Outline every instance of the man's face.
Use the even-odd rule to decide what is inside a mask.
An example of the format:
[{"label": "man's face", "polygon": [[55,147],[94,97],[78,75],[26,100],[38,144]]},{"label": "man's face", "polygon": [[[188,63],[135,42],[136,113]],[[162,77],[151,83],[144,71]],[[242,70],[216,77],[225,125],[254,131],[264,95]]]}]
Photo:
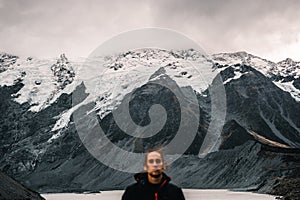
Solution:
[{"label": "man's face", "polygon": [[161,156],[160,153],[153,151],[155,152],[150,152],[147,157],[147,161],[145,167],[144,165],[144,170],[145,170],[150,174],[156,176],[161,174],[163,170],[163,166],[164,164]]}]

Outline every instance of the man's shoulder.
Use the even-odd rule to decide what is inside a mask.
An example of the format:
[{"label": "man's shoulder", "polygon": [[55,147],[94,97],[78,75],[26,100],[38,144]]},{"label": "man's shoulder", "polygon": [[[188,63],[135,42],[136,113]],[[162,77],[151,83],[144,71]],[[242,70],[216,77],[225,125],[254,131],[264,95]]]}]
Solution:
[{"label": "man's shoulder", "polygon": [[137,188],[138,188],[138,183],[134,183],[126,187],[126,190],[133,190]]},{"label": "man's shoulder", "polygon": [[178,186],[172,183],[169,183],[165,186],[169,189],[167,190],[175,191],[173,192],[178,191],[182,191],[181,187]]},{"label": "man's shoulder", "polygon": [[169,182],[169,184],[168,182],[169,187],[178,189],[182,189],[180,187],[174,184]]},{"label": "man's shoulder", "polygon": [[140,193],[138,187],[138,183],[133,183],[135,184],[132,184],[126,187],[125,191],[122,197],[122,200],[129,200],[136,199],[136,196],[140,195]]},{"label": "man's shoulder", "polygon": [[182,190],[181,187],[178,186],[174,184],[170,183],[168,183],[163,189],[162,187],[162,192],[164,193],[166,193],[164,194],[168,196],[168,199],[179,200],[184,200],[185,198]]}]

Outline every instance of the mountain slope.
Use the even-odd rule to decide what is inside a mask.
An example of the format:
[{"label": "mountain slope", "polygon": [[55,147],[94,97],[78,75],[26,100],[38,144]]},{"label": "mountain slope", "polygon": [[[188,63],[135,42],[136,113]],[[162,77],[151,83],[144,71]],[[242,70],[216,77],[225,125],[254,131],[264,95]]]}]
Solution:
[{"label": "mountain slope", "polygon": [[[222,71],[221,72],[225,84],[227,99],[227,120],[234,120],[247,129],[252,130],[267,138],[278,142],[287,144],[292,147],[300,148],[300,137],[299,132],[300,122],[297,114],[300,110],[299,103],[294,100],[290,95],[290,94],[281,90],[268,78],[250,66],[237,64]],[[235,76],[236,71],[242,74],[239,79],[228,81],[228,80]]]},{"label": "mountain slope", "polygon": [[236,64],[241,64],[250,66],[254,68],[269,78],[279,87],[283,90],[289,92],[295,100],[300,101],[300,84],[299,86],[300,80],[300,62],[296,62],[289,58],[285,60],[275,63],[251,54],[249,54],[246,52],[238,52],[234,53],[224,53],[216,54],[212,55],[212,59],[218,68],[223,69],[229,66],[233,66]]},{"label": "mountain slope", "polygon": [[25,187],[6,175],[1,172],[0,173],[0,199],[3,200],[12,200],[29,199],[40,200],[44,200],[44,198],[42,197],[37,193]]},{"label": "mountain slope", "polygon": [[[29,80],[36,81],[30,73],[37,75],[42,68],[35,69],[35,63],[17,66],[18,60],[1,73],[0,102],[0,129],[1,135],[0,140],[1,156],[0,169],[24,184],[40,192],[58,192],[115,189],[122,189],[132,181],[132,174],[118,171],[105,166],[91,155],[80,140],[74,117],[77,111],[86,111],[82,118],[89,117],[95,112],[98,117],[81,126],[90,126],[89,132],[97,132],[96,123],[100,124],[106,135],[114,144],[131,152],[142,152],[152,146],[166,145],[174,138],[179,127],[181,114],[176,99],[169,88],[175,88],[180,91],[180,97],[187,100],[193,95],[197,96],[199,115],[195,119],[195,107],[183,111],[192,117],[187,121],[199,120],[199,126],[194,140],[183,156],[173,163],[168,173],[172,174],[175,182],[184,187],[205,188],[235,188],[240,187],[267,191],[275,185],[275,178],[293,176],[298,162],[297,153],[300,144],[299,131],[300,124],[298,116],[299,104],[290,93],[275,85],[271,65],[266,64],[265,71],[271,74],[266,75],[253,66],[239,63],[233,65],[217,64],[215,60],[211,60],[198,54],[192,50],[173,52],[145,49],[105,58],[105,70],[98,72],[96,67],[84,74],[80,68],[74,67],[74,72],[66,65],[71,63],[63,56],[56,60],[48,61],[43,64],[47,73],[46,79],[53,85],[45,90],[41,90],[31,97],[31,101],[20,102],[18,97],[26,96],[26,91],[43,85],[44,81],[32,84]],[[117,124],[111,111],[120,111],[127,101],[129,104],[130,116],[135,123],[144,126],[152,122],[148,113],[151,104],[162,104],[168,116],[166,123],[158,134],[151,138],[138,139],[125,133]],[[204,158],[199,158],[198,154],[212,119],[212,105],[211,88],[217,86],[218,78],[214,77],[219,71],[221,75],[226,93],[226,104],[221,106],[227,108],[226,116],[218,148]],[[120,159],[109,150],[103,154],[110,160],[125,161],[125,158]],[[99,60],[88,59],[85,66],[95,67]],[[162,87],[158,82],[168,81],[168,87]],[[194,70],[200,66],[207,66],[203,71]],[[90,81],[85,81],[89,75],[95,75]],[[43,99],[37,107],[33,102]],[[142,170],[142,166],[133,165],[138,170]],[[28,70],[22,78],[22,70]],[[185,136],[189,136],[190,132],[186,131]],[[125,120],[124,127],[129,126]],[[72,63],[75,66],[80,64]]]}]

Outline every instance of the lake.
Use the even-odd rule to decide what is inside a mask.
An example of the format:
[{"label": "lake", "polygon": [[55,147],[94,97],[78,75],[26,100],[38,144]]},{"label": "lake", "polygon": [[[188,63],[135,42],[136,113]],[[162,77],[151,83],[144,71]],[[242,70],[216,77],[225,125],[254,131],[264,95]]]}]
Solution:
[{"label": "lake", "polygon": [[[183,189],[186,200],[200,200],[198,199],[207,200],[262,200],[275,200],[275,196],[245,192],[236,192],[225,190],[213,190]],[[115,191],[102,191],[101,193],[87,194],[62,193],[58,194],[41,194],[47,200],[75,200],[73,199],[80,200],[120,200],[122,195],[124,191],[122,190]]]}]

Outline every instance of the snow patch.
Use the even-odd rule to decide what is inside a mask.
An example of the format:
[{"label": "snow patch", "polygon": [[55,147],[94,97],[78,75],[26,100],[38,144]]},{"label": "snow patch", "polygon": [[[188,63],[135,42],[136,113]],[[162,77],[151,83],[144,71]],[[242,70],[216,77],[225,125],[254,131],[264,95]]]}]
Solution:
[{"label": "snow patch", "polygon": [[293,83],[294,81],[287,82],[283,82],[279,81],[280,82],[273,81],[273,83],[281,89],[285,91],[290,93],[293,98],[297,101],[300,102],[300,90],[294,87]]},{"label": "snow patch", "polygon": [[230,78],[223,82],[224,85],[228,83],[233,80],[239,79],[242,75],[246,74],[249,72],[243,73],[242,73],[238,71],[234,71],[235,76],[232,78]]},{"label": "snow patch", "polygon": [[59,132],[53,135],[52,136],[50,139],[48,139],[47,143],[50,143],[54,140],[58,138],[62,135],[60,131]]}]

